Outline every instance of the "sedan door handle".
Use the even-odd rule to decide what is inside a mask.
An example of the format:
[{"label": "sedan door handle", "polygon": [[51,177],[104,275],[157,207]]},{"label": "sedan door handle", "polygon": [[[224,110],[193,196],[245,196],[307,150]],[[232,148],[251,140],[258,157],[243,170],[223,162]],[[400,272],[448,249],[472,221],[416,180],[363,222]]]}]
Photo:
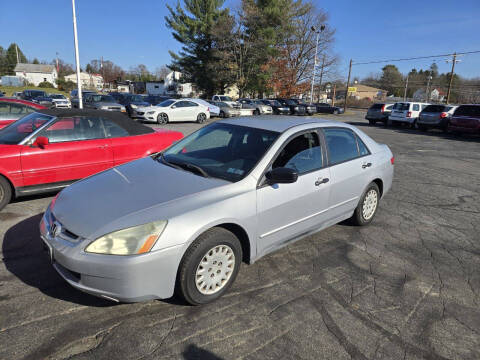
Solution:
[{"label": "sedan door handle", "polygon": [[329,182],[329,178],[320,178],[315,182],[315,186],[318,186],[322,184],[327,183]]},{"label": "sedan door handle", "polygon": [[364,163],[362,166],[363,170],[364,169],[368,167],[371,167],[372,165],[372,163]]}]

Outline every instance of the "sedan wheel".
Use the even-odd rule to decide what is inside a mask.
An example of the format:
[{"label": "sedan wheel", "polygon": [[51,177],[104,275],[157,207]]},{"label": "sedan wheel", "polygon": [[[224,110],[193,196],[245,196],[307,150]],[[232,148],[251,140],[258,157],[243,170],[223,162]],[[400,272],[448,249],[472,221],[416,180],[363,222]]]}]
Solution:
[{"label": "sedan wheel", "polygon": [[189,303],[193,305],[205,304],[213,301],[222,296],[228,289],[234,281],[238,273],[242,256],[242,250],[240,242],[234,234],[225,229],[216,227],[209,230],[198,237],[187,250],[183,258],[178,272],[177,285],[177,290],[184,299]]},{"label": "sedan wheel", "polygon": [[228,282],[232,274],[235,263],[235,256],[232,249],[227,245],[217,245],[206,253],[198,265],[195,277],[197,290],[204,295],[211,295],[216,293],[222,289]]},{"label": "sedan wheel", "polygon": [[339,111],[338,110],[334,110],[333,114],[338,115],[339,113]]},{"label": "sedan wheel", "polygon": [[167,124],[169,120],[168,115],[165,113],[160,113],[157,117],[157,123],[160,124]]},{"label": "sedan wheel", "polygon": [[1,210],[10,202],[12,194],[12,191],[10,185],[6,179],[1,176],[0,177],[0,210]]},{"label": "sedan wheel", "polygon": [[361,226],[369,224],[372,220],[377,210],[380,196],[380,192],[377,183],[371,183],[367,188],[363,194],[351,219],[354,224]]},{"label": "sedan wheel", "polygon": [[201,114],[198,114],[197,118],[197,122],[200,123],[204,123],[206,120],[206,115],[203,113],[199,113]]}]

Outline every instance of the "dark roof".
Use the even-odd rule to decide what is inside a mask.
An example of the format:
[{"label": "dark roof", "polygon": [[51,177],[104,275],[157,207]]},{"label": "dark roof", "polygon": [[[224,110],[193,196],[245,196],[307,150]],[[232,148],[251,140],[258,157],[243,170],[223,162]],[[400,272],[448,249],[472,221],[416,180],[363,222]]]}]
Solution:
[{"label": "dark roof", "polygon": [[46,109],[44,110],[39,110],[38,112],[49,115],[57,117],[85,116],[92,117],[99,117],[107,119],[113,122],[127,131],[131,135],[140,135],[152,133],[155,131],[151,128],[140,123],[136,122],[123,113],[114,111],[107,111],[87,109]]}]

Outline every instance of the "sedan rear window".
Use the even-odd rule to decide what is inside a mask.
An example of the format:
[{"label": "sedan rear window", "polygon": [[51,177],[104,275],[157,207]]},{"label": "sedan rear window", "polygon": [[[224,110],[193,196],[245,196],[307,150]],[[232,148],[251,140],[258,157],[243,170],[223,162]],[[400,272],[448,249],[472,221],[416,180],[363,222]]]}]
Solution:
[{"label": "sedan rear window", "polygon": [[441,112],[448,111],[447,107],[443,105],[429,105],[422,111],[425,112],[437,113]]},{"label": "sedan rear window", "polygon": [[463,116],[480,117],[480,106],[472,105],[462,105],[457,108],[457,109],[454,114],[454,115],[459,116]]},{"label": "sedan rear window", "polygon": [[380,103],[378,104],[374,104],[369,108],[372,109],[383,109],[381,108],[385,105]]}]

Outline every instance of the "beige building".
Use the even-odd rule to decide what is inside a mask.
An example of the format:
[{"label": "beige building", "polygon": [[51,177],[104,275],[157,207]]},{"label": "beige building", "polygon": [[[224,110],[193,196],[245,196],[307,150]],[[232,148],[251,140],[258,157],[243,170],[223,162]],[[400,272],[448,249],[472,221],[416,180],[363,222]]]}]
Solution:
[{"label": "beige building", "polygon": [[56,89],[57,85],[56,83],[57,77],[57,71],[54,65],[35,64],[17,63],[17,64],[14,70],[16,76],[23,79],[27,83],[37,86],[42,82],[50,82]]},{"label": "beige building", "polygon": [[[90,74],[85,72],[81,72],[80,75],[80,79],[82,83],[82,87],[87,89],[91,89],[100,90],[103,88],[104,84],[103,78],[101,75],[97,74]],[[67,81],[71,81],[77,84],[77,80],[76,73],[74,73],[69,75],[65,76],[65,80]]]},{"label": "beige building", "polygon": [[362,99],[367,98],[373,100],[384,100],[386,97],[388,91],[384,90],[364,85],[360,84],[355,84],[348,88],[348,95],[356,98],[357,99]]}]

